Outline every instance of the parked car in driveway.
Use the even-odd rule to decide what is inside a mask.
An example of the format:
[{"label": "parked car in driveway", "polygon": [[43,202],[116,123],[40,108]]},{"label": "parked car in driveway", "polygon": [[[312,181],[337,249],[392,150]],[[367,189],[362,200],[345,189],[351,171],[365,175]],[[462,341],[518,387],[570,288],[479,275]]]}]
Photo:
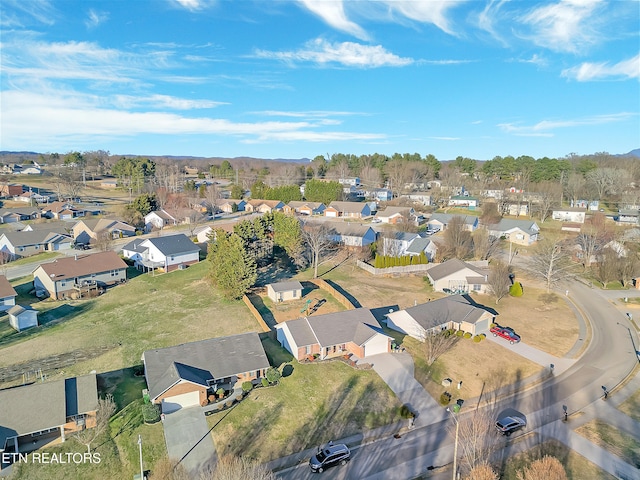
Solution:
[{"label": "parked car in driveway", "polygon": [[82,243],[76,243],[73,247],[77,250],[89,250],[91,247],[89,245]]},{"label": "parked car in driveway", "polygon": [[521,339],[519,335],[517,335],[513,329],[509,327],[503,327],[496,325],[490,329],[491,333],[496,337],[501,337],[507,340],[512,344],[518,343]]},{"label": "parked car in driveway", "polygon": [[320,473],[330,467],[338,465],[345,465],[350,459],[351,454],[349,448],[343,444],[330,444],[330,445],[320,448],[316,454],[310,459],[309,464],[311,471],[315,473]]},{"label": "parked car in driveway", "polygon": [[526,426],[526,421],[522,418],[515,416],[509,416],[499,419],[496,423],[496,429],[504,435],[508,437],[512,433]]}]

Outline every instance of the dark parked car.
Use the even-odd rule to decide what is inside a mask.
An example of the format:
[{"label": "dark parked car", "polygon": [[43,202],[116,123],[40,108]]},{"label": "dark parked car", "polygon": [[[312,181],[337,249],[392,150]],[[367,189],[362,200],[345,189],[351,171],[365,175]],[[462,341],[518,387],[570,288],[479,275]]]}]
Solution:
[{"label": "dark parked car", "polygon": [[516,334],[512,328],[508,327],[494,326],[490,330],[494,337],[501,337],[507,340],[512,344],[520,342],[520,336]]},{"label": "dark parked car", "polygon": [[504,435],[508,436],[512,433],[526,426],[526,421],[519,417],[513,416],[509,416],[501,419],[496,422],[496,429]]},{"label": "dark parked car", "polygon": [[320,448],[316,454],[310,459],[309,464],[311,471],[320,473],[330,467],[338,465],[345,465],[350,459],[350,450],[345,444],[339,444],[331,445]]},{"label": "dark parked car", "polygon": [[82,243],[76,243],[74,246],[75,249],[80,250],[89,250],[90,248],[90,246],[86,244]]}]

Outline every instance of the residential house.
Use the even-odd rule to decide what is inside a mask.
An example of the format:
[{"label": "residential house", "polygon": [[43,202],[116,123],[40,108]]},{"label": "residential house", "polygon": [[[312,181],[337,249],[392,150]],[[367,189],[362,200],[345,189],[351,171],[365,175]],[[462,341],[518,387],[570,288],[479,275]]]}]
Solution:
[{"label": "residential house", "polygon": [[150,400],[154,403],[161,405],[163,414],[183,408],[206,405],[210,395],[215,395],[218,389],[229,391],[239,390],[243,382],[250,381],[255,383],[266,376],[266,372],[270,365],[257,332],[246,333],[182,344],[166,348],[145,351],[142,356]]},{"label": "residential house", "polygon": [[42,216],[46,218],[61,220],[71,220],[78,217],[85,217],[85,210],[77,208],[70,202],[57,201],[48,204],[41,207]]},{"label": "residential house", "polygon": [[366,196],[369,198],[372,198],[379,202],[384,202],[393,200],[393,194],[391,190],[387,188],[376,188],[366,192]]},{"label": "residential house", "polygon": [[17,295],[16,291],[7,279],[5,275],[0,275],[0,311],[5,311],[16,305],[15,300]]},{"label": "residential house", "polygon": [[616,218],[615,219],[617,222],[625,224],[638,225],[640,216],[640,210],[634,210],[619,210]]},{"label": "residential house", "polygon": [[228,213],[241,212],[245,210],[246,201],[242,199],[216,199],[216,207],[224,213]]},{"label": "residential house", "polygon": [[22,331],[29,328],[38,326],[38,311],[28,306],[24,307],[19,305],[15,305],[7,310],[10,325],[18,332]]},{"label": "residential house", "polygon": [[26,175],[38,175],[42,174],[42,170],[38,167],[34,166],[29,166],[27,167],[23,167],[18,173]]},{"label": "residential house", "polygon": [[11,461],[14,456],[1,454],[12,454],[27,453],[46,445],[63,442],[73,433],[89,428],[95,427],[98,402],[96,374],[93,374],[41,383],[41,382],[0,390],[0,459],[0,466]]},{"label": "residential house", "polygon": [[382,249],[381,254],[391,256],[403,256],[411,243],[411,242],[420,237],[417,233],[398,231],[391,231],[382,233]]},{"label": "residential house", "polygon": [[72,233],[76,243],[82,243],[87,244],[94,243],[102,235],[108,235],[110,239],[115,239],[136,236],[136,228],[122,221],[114,219],[100,218],[102,219],[83,219],[74,224],[72,228]]},{"label": "residential house", "polygon": [[394,224],[400,224],[409,223],[412,221],[412,217],[415,215],[415,211],[412,207],[392,206],[387,206],[385,210],[377,212],[376,217],[378,219],[383,223]]},{"label": "residential house", "polygon": [[176,235],[164,236],[144,239],[138,238],[127,244],[122,248],[122,253],[125,258],[133,260],[136,268],[149,270],[160,269],[169,272],[199,262],[200,248],[194,243],[185,234],[178,234]]},{"label": "residential house", "polygon": [[492,198],[497,200],[501,200],[503,198],[504,194],[504,190],[500,189],[486,189],[482,191],[482,196],[488,198]]},{"label": "residential house", "polygon": [[0,184],[0,197],[6,198],[10,198],[21,195],[23,193],[24,189],[22,184],[8,183]]},{"label": "residential house", "polygon": [[509,242],[520,245],[527,246],[534,244],[538,240],[539,228],[536,222],[532,220],[522,220],[502,218],[498,224],[488,226],[489,234],[495,237],[507,239]]},{"label": "residential house", "polygon": [[329,357],[350,354],[359,359],[390,351],[391,338],[384,334],[380,325],[369,309],[362,308],[302,318],[281,323],[276,325],[277,338],[281,345],[287,350],[298,360],[302,360],[311,355],[318,355],[321,360]]},{"label": "residential house", "polygon": [[333,242],[341,244],[348,247],[364,247],[374,243],[377,239],[377,233],[374,229],[367,225],[346,223],[331,223],[328,236]]},{"label": "residential house", "polygon": [[429,262],[433,262],[435,260],[437,252],[437,244],[428,238],[417,237],[411,241],[411,242],[407,247],[404,253],[405,255],[414,256],[418,256],[422,253],[425,254]]},{"label": "residential house", "polygon": [[28,203],[32,205],[49,202],[51,199],[51,197],[47,195],[42,195],[37,192],[29,190],[18,195],[13,197],[13,200],[21,202]]},{"label": "residential house", "polygon": [[324,210],[324,216],[361,219],[371,216],[372,212],[371,207],[368,202],[358,202],[334,201]]},{"label": "residential house", "polygon": [[276,200],[250,199],[246,204],[244,210],[248,212],[265,213],[270,213],[276,211],[282,211],[285,205],[282,201]]},{"label": "residential house", "polygon": [[446,230],[448,225],[454,217],[461,217],[467,231],[474,231],[478,228],[479,221],[478,217],[469,215],[458,215],[443,213],[433,213],[427,222],[428,230]]},{"label": "residential house", "polygon": [[34,231],[5,232],[0,235],[0,251],[11,260],[31,256],[47,251],[58,251],[70,249],[73,241],[70,235],[58,231],[42,230],[39,229]]},{"label": "residential house", "polygon": [[475,197],[463,195],[454,195],[456,196],[451,196],[448,202],[449,206],[469,208],[470,209],[474,209],[479,206],[479,200]]},{"label": "residential house", "polygon": [[101,181],[100,186],[101,188],[110,189],[116,189],[119,185],[117,180],[115,179],[105,179]]},{"label": "residential house", "polygon": [[451,259],[428,270],[427,275],[435,291],[450,293],[467,293],[471,291],[481,293],[487,293],[490,289],[488,282],[489,271],[487,262],[465,262],[459,259]]},{"label": "residential house", "polygon": [[303,287],[299,281],[289,281],[285,282],[271,283],[267,285],[267,296],[274,302],[281,302],[291,300],[298,300],[302,298]]},{"label": "residential house", "polygon": [[580,223],[584,223],[586,213],[585,209],[579,208],[557,208],[552,211],[552,220],[558,220],[563,222]]},{"label": "residential house", "polygon": [[421,341],[428,335],[448,329],[459,330],[475,335],[488,331],[495,320],[495,313],[488,310],[474,302],[468,295],[453,295],[387,314],[387,326],[392,329],[408,335]]},{"label": "residential house", "polygon": [[233,233],[233,228],[234,224],[229,223],[225,222],[219,223],[213,223],[199,226],[194,229],[193,233],[196,238],[197,243],[201,244],[205,244],[209,242],[212,234],[215,236],[214,230],[222,229],[228,233]]},{"label": "residential house", "polygon": [[414,193],[402,194],[401,197],[403,198],[407,198],[415,203],[420,204],[424,206],[431,206],[431,194],[427,192],[412,192]]},{"label": "residential house", "polygon": [[505,205],[506,213],[511,216],[529,216],[529,209],[528,204],[524,203],[509,203]]},{"label": "residential house", "polygon": [[85,292],[90,293],[106,286],[126,281],[126,264],[113,250],[89,255],[77,255],[73,257],[58,258],[52,262],[42,264],[34,270],[34,286],[38,297],[48,296],[58,300],[82,296]]},{"label": "residential house", "polygon": [[340,184],[345,185],[355,186],[355,187],[359,186],[361,182],[359,177],[347,177],[343,178],[339,178],[338,181]]},{"label": "residential house", "polygon": [[305,215],[309,216],[314,215],[323,215],[324,211],[326,207],[324,203],[318,202],[296,201],[291,201],[288,205],[289,208],[293,210],[293,212],[301,215]]},{"label": "residential house", "polygon": [[36,207],[21,207],[15,208],[4,208],[0,209],[0,223],[14,223],[23,221],[27,221],[39,219],[41,216],[41,211]]},{"label": "residential house", "polygon": [[179,221],[174,214],[170,213],[165,209],[158,209],[160,210],[153,211],[149,213],[144,217],[145,229],[147,232],[153,229],[162,229],[168,226],[173,226],[178,225]]}]

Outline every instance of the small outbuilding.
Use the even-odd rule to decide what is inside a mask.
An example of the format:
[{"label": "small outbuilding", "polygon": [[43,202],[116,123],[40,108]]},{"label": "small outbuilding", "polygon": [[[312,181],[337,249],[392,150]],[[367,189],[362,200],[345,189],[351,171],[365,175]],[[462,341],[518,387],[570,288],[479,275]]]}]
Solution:
[{"label": "small outbuilding", "polygon": [[302,292],[303,288],[300,282],[296,281],[292,281],[288,282],[283,282],[268,284],[267,287],[267,294],[269,298],[275,302],[280,302],[299,299],[302,298]]},{"label": "small outbuilding", "polygon": [[28,307],[24,307],[19,305],[15,305],[7,311],[9,318],[9,323],[16,331],[21,332],[21,331],[29,328],[38,326],[38,311]]}]

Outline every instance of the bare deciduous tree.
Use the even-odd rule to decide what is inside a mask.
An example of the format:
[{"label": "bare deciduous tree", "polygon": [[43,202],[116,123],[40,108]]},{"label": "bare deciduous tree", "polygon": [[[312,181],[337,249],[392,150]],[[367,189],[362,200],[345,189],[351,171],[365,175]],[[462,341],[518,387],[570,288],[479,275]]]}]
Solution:
[{"label": "bare deciduous tree", "polygon": [[618,274],[618,253],[610,248],[605,248],[598,252],[597,259],[598,265],[595,273],[597,278],[602,284],[604,289],[606,289],[608,283],[614,281]]},{"label": "bare deciduous tree", "polygon": [[499,480],[499,476],[488,463],[484,463],[476,466],[470,471],[465,480]]},{"label": "bare deciduous tree", "polygon": [[[470,413],[462,415],[458,418],[459,425],[458,438],[462,469],[469,472],[479,465],[484,464],[498,446],[499,442],[499,438],[495,433],[493,413],[488,407],[483,409],[477,409]],[[455,426],[450,425],[450,430],[455,430]]]},{"label": "bare deciduous tree", "polygon": [[475,258],[479,260],[488,260],[494,256],[498,251],[500,247],[500,239],[497,237],[489,235],[488,229],[483,228],[479,228],[472,233],[473,249]]},{"label": "bare deciduous tree", "polygon": [[488,283],[490,287],[492,295],[493,295],[497,305],[501,299],[508,295],[511,284],[510,276],[511,270],[510,266],[506,263],[499,260],[494,260],[490,266],[490,273],[488,277]]},{"label": "bare deciduous tree", "polygon": [[425,361],[429,367],[442,355],[452,348],[459,339],[456,335],[451,335],[441,332],[428,331],[421,338]]},{"label": "bare deciduous tree", "polygon": [[104,252],[111,250],[114,240],[111,232],[107,230],[102,230],[96,233],[96,238],[93,242],[95,246],[99,251]]},{"label": "bare deciduous tree", "polygon": [[258,462],[242,457],[223,456],[218,462],[215,469],[212,473],[201,475],[200,480],[245,480],[249,479],[254,480],[276,480],[275,474],[266,467]]},{"label": "bare deciduous tree", "polygon": [[530,466],[525,468],[517,473],[518,480],[567,480],[567,474],[561,462],[554,457],[545,455],[543,458],[533,461]]},{"label": "bare deciduous tree", "polygon": [[318,266],[331,259],[337,250],[337,248],[331,237],[331,230],[323,223],[318,224],[312,223],[307,223],[302,225],[302,233],[303,241],[307,248],[307,256],[310,263],[314,270],[314,274],[313,278],[317,278],[318,274]]},{"label": "bare deciduous tree", "polygon": [[540,221],[543,222],[548,218],[551,213],[553,208],[559,203],[562,192],[562,188],[560,184],[552,182],[542,182],[537,185],[538,197],[537,210]]},{"label": "bare deciduous tree", "polygon": [[448,224],[444,232],[445,250],[447,258],[451,258],[468,259],[472,253],[473,244],[471,234],[466,228],[464,218],[460,216],[454,216]]},{"label": "bare deciduous tree", "polygon": [[547,238],[539,243],[534,254],[531,257],[530,269],[533,274],[544,281],[547,291],[550,292],[551,288],[556,285],[561,281],[570,277],[575,273],[575,265],[571,260],[569,255],[564,246],[552,238]]},{"label": "bare deciduous tree", "polygon": [[87,451],[90,453],[91,445],[108,427],[110,418],[112,417],[116,410],[116,405],[112,394],[108,394],[103,398],[99,398],[95,420],[95,426],[88,425],[85,429],[75,433],[75,437],[79,442],[87,447]]},{"label": "bare deciduous tree", "polygon": [[603,247],[606,242],[605,237],[605,232],[592,223],[592,224],[584,226],[581,232],[576,239],[576,243],[581,249],[583,264],[585,268],[589,268],[596,253]]}]

